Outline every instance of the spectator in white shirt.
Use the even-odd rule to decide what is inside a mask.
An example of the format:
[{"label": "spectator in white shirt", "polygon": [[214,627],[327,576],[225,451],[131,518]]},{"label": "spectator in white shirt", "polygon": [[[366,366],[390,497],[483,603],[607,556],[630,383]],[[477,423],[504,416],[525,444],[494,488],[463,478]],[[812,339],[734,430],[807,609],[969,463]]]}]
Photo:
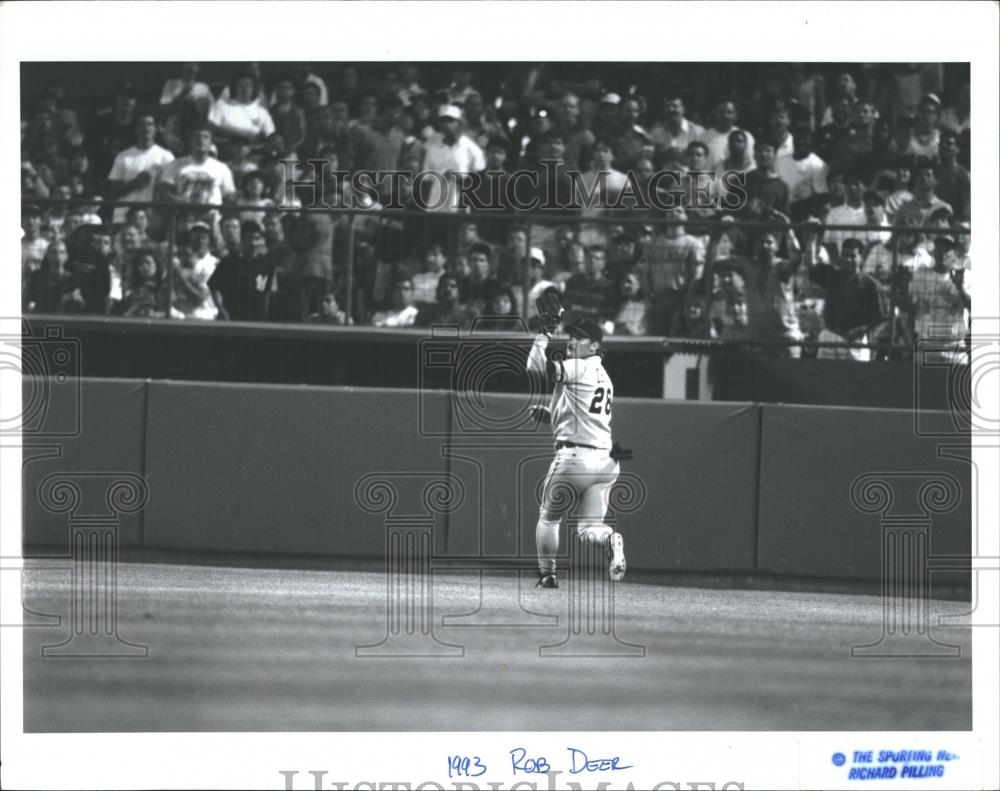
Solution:
[{"label": "spectator in white shirt", "polygon": [[485,169],[485,157],[479,146],[466,135],[460,132],[461,110],[453,105],[444,105],[438,112],[438,130],[427,143],[423,165],[424,171],[433,171],[444,177],[444,182],[438,177],[427,178],[424,182],[427,186],[425,205],[428,210],[455,211],[458,207],[458,193],[456,185],[456,176],[467,173],[479,172]]},{"label": "spectator in white shirt", "polygon": [[396,328],[413,326],[418,312],[415,302],[413,282],[410,278],[400,278],[394,284],[392,296],[393,307],[389,310],[377,312],[372,319],[373,326],[380,327],[391,327]]},{"label": "spectator in white shirt", "polygon": [[607,139],[598,139],[593,146],[590,169],[584,173],[575,184],[574,204],[581,207],[581,217],[593,217],[601,215],[603,210],[615,204],[627,181],[626,175],[612,167],[614,160],[612,140]]},{"label": "spectator in white shirt", "polygon": [[749,162],[753,161],[754,138],[752,134],[739,128],[736,124],[738,115],[736,106],[733,101],[727,99],[718,102],[713,115],[713,125],[704,131],[701,139],[708,148],[710,165],[715,169],[727,158],[729,151],[729,141],[732,131],[742,131],[746,140],[746,156]]},{"label": "spectator in white shirt", "polygon": [[201,126],[190,134],[190,155],[172,161],[162,171],[157,188],[161,200],[217,206],[222,204],[223,198],[233,195],[236,191],[231,170],[226,165],[210,155],[213,144],[213,137],[210,129]]},{"label": "spectator in white shirt", "polygon": [[819,211],[821,203],[826,200],[828,191],[826,178],[829,171],[827,164],[812,151],[812,133],[809,127],[803,124],[795,129],[793,137],[794,156],[779,158],[776,163],[777,174],[788,186],[790,194],[791,218],[795,221],[801,220]]},{"label": "spectator in white shirt", "polygon": [[[864,189],[863,180],[856,174],[848,173],[835,176],[842,180],[845,197],[844,203],[840,205],[831,207],[827,213],[824,221],[826,225],[866,225],[866,215],[863,201]],[[864,234],[856,231],[844,230],[829,230],[826,234],[826,243],[833,246],[838,258],[841,244],[847,238],[863,236]],[[828,179],[835,178],[832,173]],[[831,188],[831,195],[835,191]]]},{"label": "spectator in white shirt", "polygon": [[207,320],[214,320],[218,314],[218,310],[207,284],[220,260],[210,252],[211,231],[207,223],[197,221],[192,224],[187,232],[187,242],[185,248],[181,250],[177,261],[173,262],[172,273],[174,280],[174,292],[171,310],[171,318],[191,318]]},{"label": "spectator in white shirt", "polygon": [[789,111],[783,107],[779,107],[771,113],[769,121],[769,129],[771,138],[775,141],[776,147],[775,154],[776,168],[780,166],[781,159],[791,158],[795,155],[794,139],[791,133],[791,123]]},{"label": "spectator in white shirt", "polygon": [[933,94],[926,94],[919,102],[916,121],[911,130],[909,146],[906,152],[916,157],[936,158],[939,152],[940,132],[939,128],[941,103],[938,97]]},{"label": "spectator in white shirt", "polygon": [[664,106],[664,117],[662,122],[656,124],[650,131],[651,142],[660,150],[674,148],[686,150],[689,143],[702,137],[705,131],[703,127],[686,119],[683,101],[678,94],[665,99]]},{"label": "spectator in white shirt", "polygon": [[[141,113],[135,118],[136,145],[117,154],[109,175],[109,197],[115,200],[134,201],[149,201],[153,199],[156,182],[164,167],[175,160],[173,154],[155,143],[155,137],[157,129],[155,118],[149,113]],[[126,221],[128,207],[115,207],[113,217],[114,224],[119,225]]]},{"label": "spectator in white shirt", "polygon": [[257,101],[258,83],[253,74],[245,73],[234,78],[231,87],[231,98],[221,98],[214,103],[209,114],[209,122],[213,129],[226,138],[241,141],[258,142],[274,133],[275,127],[270,112]]}]

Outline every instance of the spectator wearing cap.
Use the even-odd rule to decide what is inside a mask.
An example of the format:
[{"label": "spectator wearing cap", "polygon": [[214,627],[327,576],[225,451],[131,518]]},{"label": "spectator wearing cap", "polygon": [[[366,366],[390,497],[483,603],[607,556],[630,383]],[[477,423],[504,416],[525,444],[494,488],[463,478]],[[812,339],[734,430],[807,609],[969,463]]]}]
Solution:
[{"label": "spectator wearing cap", "polygon": [[269,305],[275,281],[275,262],[269,254],[263,228],[255,222],[244,222],[241,227],[241,250],[222,259],[209,279],[208,284],[217,307],[219,319],[238,321],[266,321],[269,314]]},{"label": "spectator wearing cap", "polygon": [[896,225],[926,225],[928,219],[932,213],[941,208],[945,208],[954,215],[951,205],[936,195],[937,179],[936,171],[932,161],[927,159],[917,160],[914,166],[913,177],[913,196],[912,200],[902,205],[896,214],[895,221]]},{"label": "spectator wearing cap", "polygon": [[247,71],[236,76],[230,84],[230,97],[221,97],[213,104],[208,117],[208,123],[221,139],[237,142],[259,143],[275,132],[275,126],[269,111],[258,101],[259,83],[256,77]]},{"label": "spectator wearing cap", "polygon": [[559,100],[559,120],[558,129],[562,134],[565,145],[564,158],[569,168],[574,170],[578,170],[586,166],[582,161],[583,154],[590,150],[595,141],[594,134],[587,126],[581,112],[579,97],[574,92],[565,92]]},{"label": "spectator wearing cap", "polygon": [[649,133],[641,125],[644,103],[639,96],[629,96],[623,100],[620,106],[620,113],[621,119],[620,130],[614,140],[614,148],[615,160],[622,168],[632,168],[641,157],[648,157],[652,156],[654,149]]},{"label": "spectator wearing cap", "polygon": [[691,141],[702,137],[705,132],[704,128],[686,118],[683,100],[679,95],[671,95],[664,100],[663,111],[663,119],[653,126],[649,133],[651,142],[660,150],[674,148],[685,150]]},{"label": "spectator wearing cap", "polygon": [[[807,262],[810,279],[823,289],[824,297],[823,318],[824,327],[817,339],[823,343],[868,343],[871,332],[885,320],[878,283],[874,278],[862,271],[865,242],[856,238],[848,238],[843,241],[838,266]],[[850,358],[860,361],[869,361],[872,353],[867,349],[820,348],[816,356],[822,358]]]},{"label": "spectator wearing cap", "polygon": [[401,277],[394,282],[392,290],[392,305],[390,309],[377,312],[372,317],[372,325],[376,327],[401,328],[414,326],[419,310],[416,304],[413,282],[409,277]]},{"label": "spectator wearing cap", "polygon": [[[153,201],[156,184],[164,168],[176,159],[173,154],[155,143],[157,127],[155,119],[151,113],[139,113],[134,120],[135,145],[120,152],[116,155],[108,177],[109,196],[114,200],[133,201]],[[128,207],[120,206],[113,210],[113,222],[120,225],[126,221]]]},{"label": "spectator wearing cap", "polygon": [[425,171],[433,171],[444,177],[444,183],[439,179],[431,178],[424,181],[428,185],[427,194],[423,196],[427,209],[441,211],[456,211],[459,205],[456,178],[463,174],[476,173],[484,170],[487,165],[482,151],[474,141],[460,131],[462,111],[454,105],[446,105],[440,108],[438,115],[438,130],[427,143],[424,155],[423,167]]},{"label": "spectator wearing cap", "polygon": [[737,131],[742,132],[744,143],[743,152],[744,161],[753,164],[754,138],[751,133],[737,126],[738,114],[735,103],[730,98],[718,101],[714,110],[712,126],[706,129],[701,136],[701,140],[708,148],[709,165],[716,169],[730,157],[730,136]]},{"label": "spectator wearing cap", "polygon": [[911,126],[909,145],[906,152],[916,157],[921,157],[931,159],[937,158],[939,150],[940,134],[939,128],[941,105],[940,99],[934,94],[928,94],[922,97],[918,105],[915,123]]},{"label": "spectator wearing cap", "polygon": [[968,333],[967,311],[971,306],[970,290],[967,275],[954,253],[956,245],[951,236],[940,236],[934,239],[933,266],[914,270],[908,286],[908,292],[916,337],[923,339],[950,342],[953,356]]},{"label": "spectator wearing cap", "polygon": [[958,219],[969,220],[971,210],[971,184],[969,171],[959,163],[960,151],[959,135],[951,129],[945,129],[940,133],[939,144],[939,163],[936,169],[937,184],[936,191],[940,198],[952,206]]},{"label": "spectator wearing cap", "polygon": [[790,215],[793,220],[798,221],[819,211],[827,199],[828,188],[826,179],[829,169],[826,163],[812,151],[812,133],[808,126],[803,124],[794,129],[794,156],[779,159],[776,164],[776,172],[789,188]]},{"label": "spectator wearing cap", "polygon": [[176,261],[172,262],[173,294],[171,313],[172,318],[189,318],[205,320],[215,320],[219,314],[208,283],[220,261],[210,250],[211,229],[207,223],[195,220],[188,228]]},{"label": "spectator wearing cap", "polygon": [[156,188],[161,200],[212,206],[221,205],[224,198],[235,195],[236,189],[230,168],[211,155],[213,136],[210,128],[202,127],[192,131],[189,140],[189,155],[169,162],[162,170]]},{"label": "spectator wearing cap", "polygon": [[108,173],[116,153],[127,148],[135,137],[135,126],[137,102],[135,90],[131,83],[126,82],[119,85],[115,91],[113,107],[100,110],[96,113],[87,135],[87,143],[91,153],[94,168],[97,173]]},{"label": "spectator wearing cap", "polygon": [[598,104],[595,116],[593,120],[593,130],[595,138],[601,138],[612,140],[621,130],[621,122],[620,107],[622,99],[618,93],[608,92],[602,95]]},{"label": "spectator wearing cap", "polygon": [[[530,310],[545,289],[551,288],[562,289],[552,280],[546,278],[546,255],[540,247],[532,247],[529,254],[529,279],[530,289],[526,300],[518,299],[518,304],[527,304]],[[520,294],[520,290],[515,287],[515,291]]]}]

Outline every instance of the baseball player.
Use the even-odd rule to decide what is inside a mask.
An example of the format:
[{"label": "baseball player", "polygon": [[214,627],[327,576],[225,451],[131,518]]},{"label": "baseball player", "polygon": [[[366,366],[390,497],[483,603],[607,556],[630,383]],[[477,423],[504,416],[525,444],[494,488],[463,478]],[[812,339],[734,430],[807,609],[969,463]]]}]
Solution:
[{"label": "baseball player", "polygon": [[535,303],[544,328],[535,338],[527,359],[528,374],[545,375],[555,384],[550,407],[531,407],[534,420],[553,425],[556,453],[545,479],[536,536],[541,587],[558,588],[555,557],[558,550],[560,520],[567,515],[575,517],[576,536],[589,544],[606,546],[609,559],[609,576],[614,581],[622,581],[626,568],[622,536],[605,523],[610,489],[620,474],[619,459],[631,459],[631,451],[620,448],[612,442],[613,383],[605,369],[600,352],[604,333],[597,323],[585,317],[565,321],[564,330],[569,336],[564,357],[557,353],[552,360],[547,359],[546,350],[552,334],[562,319],[563,309],[555,291],[546,291]]}]

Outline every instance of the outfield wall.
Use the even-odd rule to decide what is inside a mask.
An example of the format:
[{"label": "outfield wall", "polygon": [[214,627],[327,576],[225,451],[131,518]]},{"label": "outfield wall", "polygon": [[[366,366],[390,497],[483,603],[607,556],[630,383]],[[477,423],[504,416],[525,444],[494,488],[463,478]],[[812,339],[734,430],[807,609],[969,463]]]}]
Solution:
[{"label": "outfield wall", "polygon": [[[116,475],[141,475],[148,485],[149,499],[137,513],[119,518],[118,539],[122,547],[215,552],[368,558],[385,556],[387,522],[432,526],[433,556],[449,562],[533,562],[538,488],[552,455],[550,429],[527,420],[527,408],[545,395],[460,394],[444,391],[91,379],[42,386],[25,378],[25,405],[32,410],[32,431],[24,435],[24,545],[33,554],[66,554],[71,519],[111,510],[101,502],[107,482]],[[630,568],[686,572],[769,573],[872,581],[882,578],[884,523],[929,528],[931,556],[969,556],[971,545],[970,465],[962,459],[969,438],[950,439],[951,451],[941,452],[942,438],[920,436],[921,425],[947,426],[947,415],[894,410],[695,402],[618,398],[615,419],[616,437],[635,450],[635,461],[623,463],[622,495],[611,504],[627,538]],[[83,496],[76,514],[52,505],[52,476],[77,481]],[[427,485],[446,478],[458,494],[449,507],[428,513]],[[359,498],[358,481],[386,481],[394,502]],[[881,504],[874,479],[888,479],[894,500]],[[42,406],[29,406],[42,392]]]}]

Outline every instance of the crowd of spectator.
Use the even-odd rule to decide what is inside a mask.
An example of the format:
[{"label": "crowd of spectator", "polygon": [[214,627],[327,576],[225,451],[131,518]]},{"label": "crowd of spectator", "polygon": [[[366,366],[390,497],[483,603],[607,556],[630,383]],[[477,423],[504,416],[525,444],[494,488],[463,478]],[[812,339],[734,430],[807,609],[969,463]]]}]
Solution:
[{"label": "crowd of spectator", "polygon": [[[275,321],[419,328],[444,322],[494,330],[518,327],[544,289],[556,289],[569,309],[594,317],[609,333],[773,342],[782,353],[869,358],[924,337],[961,343],[969,331],[970,253],[970,220],[969,74],[940,64],[708,65],[693,82],[616,83],[595,66],[586,74],[520,65],[504,78],[502,64],[456,67],[432,85],[414,64],[245,64],[220,82],[203,82],[199,64],[185,63],[154,89],[123,82],[86,107],[58,78],[24,99],[22,123],[22,289],[24,310],[212,320]],[[465,173],[484,174],[475,190],[507,208],[543,195],[557,195],[558,217],[471,210],[456,181]],[[398,171],[440,173],[416,195],[406,183],[359,190],[350,173]],[[626,198],[630,189],[660,191],[654,173],[677,173],[673,185],[686,200],[666,210]],[[318,191],[327,205],[361,207],[356,214],[312,209]],[[504,182],[517,170],[536,175],[511,191]],[[170,205],[105,207],[106,200]],[[844,341],[877,347],[847,349]]]}]

